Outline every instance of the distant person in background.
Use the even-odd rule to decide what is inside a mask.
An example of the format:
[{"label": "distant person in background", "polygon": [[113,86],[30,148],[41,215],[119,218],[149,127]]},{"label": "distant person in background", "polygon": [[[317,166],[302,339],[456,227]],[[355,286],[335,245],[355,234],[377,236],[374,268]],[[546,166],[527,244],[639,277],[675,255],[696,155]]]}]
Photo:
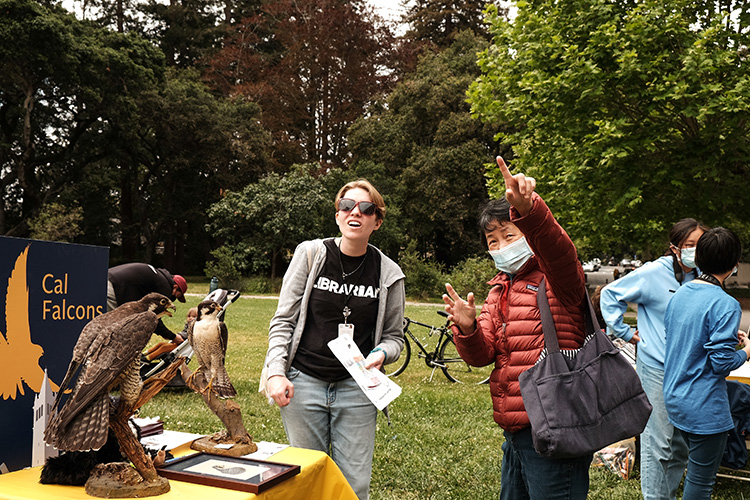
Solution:
[{"label": "distant person in background", "polygon": [[[687,446],[683,437],[669,421],[665,407],[662,392],[666,339],[664,323],[664,314],[670,299],[682,285],[696,278],[695,249],[698,240],[707,228],[694,219],[686,218],[676,223],[669,232],[669,247],[665,255],[640,267],[601,289],[599,305],[609,333],[637,346],[636,369],[653,410],[641,437],[641,487],[644,500],[674,500],[687,463]],[[637,329],[632,329],[623,319],[629,303],[635,304],[637,308]]]},{"label": "distant person in background", "polygon": [[[664,401],[669,419],[688,444],[688,462],[682,500],[709,500],[726,445],[729,431],[735,427],[728,396],[726,378],[730,372],[745,363],[750,355],[750,342],[745,332],[739,331],[742,312],[739,303],[723,289],[724,281],[737,269],[742,249],[736,233],[721,227],[706,230],[697,243],[696,260],[702,274],[676,292],[669,303],[665,315],[665,325],[667,333],[663,391]],[[743,350],[736,350],[738,342],[743,344]]]},{"label": "distant person in background", "polygon": [[[107,312],[127,302],[139,300],[146,295],[153,292],[161,293],[173,301],[177,300],[185,304],[186,300],[184,296],[187,290],[186,280],[180,275],[173,275],[164,268],[156,268],[146,263],[128,263],[113,267],[108,270]],[[184,337],[169,330],[160,319],[155,333],[177,345],[184,341]]]}]

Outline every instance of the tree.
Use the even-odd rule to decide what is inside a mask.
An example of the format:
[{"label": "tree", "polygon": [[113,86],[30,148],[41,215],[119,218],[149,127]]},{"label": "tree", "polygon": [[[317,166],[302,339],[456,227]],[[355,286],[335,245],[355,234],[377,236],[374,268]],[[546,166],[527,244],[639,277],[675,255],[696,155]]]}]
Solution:
[{"label": "tree", "polygon": [[151,262],[158,243],[162,243],[164,264],[170,269],[178,270],[185,269],[186,252],[193,251],[192,270],[198,271],[209,254],[211,238],[205,231],[208,207],[221,199],[221,191],[238,190],[248,183],[258,180],[266,170],[269,137],[259,124],[259,108],[241,98],[225,99],[213,97],[194,71],[168,70],[164,88],[140,96],[138,113],[132,115],[129,122],[120,124],[117,146],[107,165],[118,185],[119,220],[122,237],[122,251],[118,258]]},{"label": "tree", "polygon": [[493,141],[493,130],[470,117],[465,91],[479,74],[475,62],[476,54],[486,43],[480,38],[465,30],[444,52],[425,54],[420,60],[416,72],[397,85],[385,104],[357,122],[350,133],[355,172],[370,179],[383,193],[392,193],[399,210],[399,224],[404,232],[402,247],[412,240],[419,255],[450,266],[482,250],[476,228],[479,205],[487,199],[484,177],[484,164],[492,160],[497,151]]},{"label": "tree", "polygon": [[361,1],[329,0],[282,0],[266,4],[262,14],[245,20],[232,28],[222,51],[214,58],[208,75],[215,87],[226,95],[240,94],[259,104],[263,111],[262,123],[272,133],[277,164],[286,169],[293,163],[316,162],[333,166],[342,166],[348,157],[347,130],[354,120],[363,114],[374,97],[386,89],[389,48],[393,40],[388,30],[375,24],[373,11]]},{"label": "tree", "polygon": [[83,212],[81,208],[76,206],[69,210],[64,206],[58,203],[50,203],[44,207],[40,214],[29,222],[30,232],[30,238],[52,241],[68,242],[72,242],[83,233],[79,226],[83,218]]},{"label": "tree", "polygon": [[0,233],[19,236],[27,235],[27,220],[38,215],[44,204],[53,201],[65,189],[81,179],[86,167],[107,156],[112,123],[131,113],[136,96],[156,86],[162,77],[163,58],[157,49],[136,37],[119,34],[98,28],[91,23],[79,21],[59,7],[46,8],[31,0],[0,0],[0,166],[0,187],[4,201],[0,208]]},{"label": "tree", "polygon": [[[514,169],[537,177],[539,189],[584,252],[621,252],[623,244],[649,259],[665,248],[667,229],[679,218],[691,216],[710,224],[725,224],[750,237],[746,213],[750,192],[744,187],[749,174],[750,76],[747,65],[749,5],[745,2],[686,1],[538,0],[518,3],[518,16],[510,23],[490,7],[489,21],[494,43],[478,57],[482,73],[469,91],[473,113],[487,122],[506,126],[498,138],[515,152]],[[490,173],[492,191],[498,193],[502,180],[497,171]]]},{"label": "tree", "polygon": [[404,19],[410,27],[406,34],[407,38],[418,41],[427,41],[442,49],[448,47],[461,31],[470,30],[475,34],[484,38],[488,38],[487,31],[483,23],[483,10],[486,4],[485,0],[414,0],[408,10]]},{"label": "tree", "polygon": [[209,255],[211,239],[205,230],[207,207],[221,198],[221,190],[238,189],[266,172],[269,137],[260,126],[258,106],[241,98],[216,98],[201,81],[196,71],[166,69],[161,51],[135,34],[120,34],[77,19],[58,8],[46,9],[26,0],[0,0],[0,166],[0,183],[4,202],[0,207],[0,231],[7,235],[28,236],[28,220],[36,220],[47,204],[56,202],[71,211],[79,205],[83,210],[81,243],[113,245],[112,261],[162,259],[167,267],[178,272],[200,269]]},{"label": "tree", "polygon": [[152,21],[138,27],[147,37],[157,43],[165,54],[168,65],[185,69],[203,64],[220,48],[222,31],[220,23],[220,15],[219,2],[212,0],[175,0],[165,3],[154,0],[149,0],[139,8]]},{"label": "tree", "polygon": [[212,206],[209,212],[211,230],[233,254],[236,268],[245,273],[269,270],[271,278],[277,277],[277,266],[280,261],[290,257],[295,247],[304,240],[323,237],[335,234],[335,224],[333,216],[333,202],[335,194],[327,191],[323,180],[312,175],[313,165],[295,167],[285,175],[272,173],[238,191],[229,191],[222,200]]}]

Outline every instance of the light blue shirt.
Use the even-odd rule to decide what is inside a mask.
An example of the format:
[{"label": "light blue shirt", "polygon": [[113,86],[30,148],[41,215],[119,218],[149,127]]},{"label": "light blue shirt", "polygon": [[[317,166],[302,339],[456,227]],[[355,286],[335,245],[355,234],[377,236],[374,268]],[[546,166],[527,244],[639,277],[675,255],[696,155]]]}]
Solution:
[{"label": "light blue shirt", "polygon": [[742,312],[739,303],[718,286],[699,281],[692,281],[678,290],[668,305],[665,316],[667,339],[663,390],[664,400],[670,422],[676,427],[684,431],[703,435],[720,433],[734,428],[726,387],[726,376],[745,362],[748,357],[743,350],[736,350],[738,342],[738,332]]},{"label": "light blue shirt", "polygon": [[[641,341],[637,344],[640,361],[654,368],[663,370],[665,354],[666,336],[664,325],[664,313],[671,298],[681,285],[675,277],[673,267],[673,257],[665,256],[650,262],[607,285],[602,289],[600,297],[600,308],[609,333],[626,341],[630,341],[635,332],[623,319],[629,303],[637,305],[637,326]],[[685,274],[682,285],[696,278],[695,270]]]}]

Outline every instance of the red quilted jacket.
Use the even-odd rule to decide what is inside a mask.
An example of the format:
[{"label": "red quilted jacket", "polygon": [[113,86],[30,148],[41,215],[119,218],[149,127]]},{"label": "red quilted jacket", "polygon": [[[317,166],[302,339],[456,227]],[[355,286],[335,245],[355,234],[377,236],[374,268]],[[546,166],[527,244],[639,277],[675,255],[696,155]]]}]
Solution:
[{"label": "red quilted jacket", "polygon": [[477,319],[474,331],[465,334],[453,325],[454,338],[459,354],[471,366],[485,366],[494,362],[495,367],[489,380],[495,420],[505,431],[516,432],[530,425],[522,399],[518,380],[521,373],[535,364],[544,346],[544,341],[540,316],[536,300],[537,287],[543,277],[547,280],[547,294],[556,326],[561,349],[576,349],[581,347],[584,339],[583,314],[585,279],[574,245],[541,198],[535,194],[533,208],[527,216],[521,217],[515,209],[511,210],[511,220],[523,233],[534,254],[512,280],[506,273],[499,273],[489,283],[493,285]]}]

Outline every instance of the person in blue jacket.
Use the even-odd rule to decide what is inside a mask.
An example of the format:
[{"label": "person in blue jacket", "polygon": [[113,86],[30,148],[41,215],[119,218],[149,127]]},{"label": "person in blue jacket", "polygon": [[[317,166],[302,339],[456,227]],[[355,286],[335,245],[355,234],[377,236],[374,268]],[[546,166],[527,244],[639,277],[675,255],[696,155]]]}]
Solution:
[{"label": "person in blue jacket", "polygon": [[[676,433],[674,428],[670,423],[664,406],[662,390],[666,336],[664,325],[664,314],[669,301],[680,286],[696,278],[695,249],[698,240],[707,228],[694,219],[686,218],[676,223],[669,232],[669,248],[665,255],[648,263],[606,286],[601,290],[600,303],[601,312],[610,334],[637,345],[637,371],[653,410],[641,437],[640,471],[641,475],[641,487],[644,500],[674,500],[687,463],[687,446],[681,434]],[[623,319],[629,303],[637,306],[637,329],[632,329]]]},{"label": "person in blue jacket", "polygon": [[[682,500],[710,499],[715,479],[727,441],[728,431],[735,427],[730,410],[726,379],[730,372],[746,362],[750,353],[750,339],[739,329],[742,311],[738,302],[723,290],[723,281],[736,271],[741,254],[741,244],[736,234],[727,228],[719,227],[706,231],[697,242],[696,260],[702,274],[676,292],[668,305],[665,315],[665,325],[667,333],[663,391],[664,401],[670,421],[688,444],[688,462]],[[739,341],[743,344],[743,350],[735,350]]]}]

